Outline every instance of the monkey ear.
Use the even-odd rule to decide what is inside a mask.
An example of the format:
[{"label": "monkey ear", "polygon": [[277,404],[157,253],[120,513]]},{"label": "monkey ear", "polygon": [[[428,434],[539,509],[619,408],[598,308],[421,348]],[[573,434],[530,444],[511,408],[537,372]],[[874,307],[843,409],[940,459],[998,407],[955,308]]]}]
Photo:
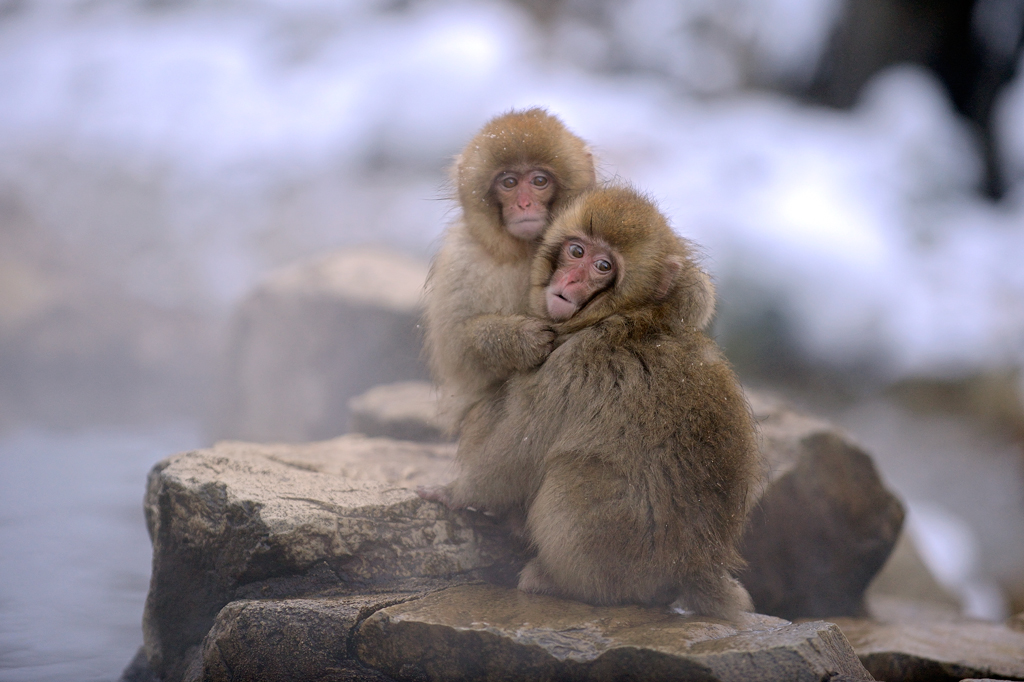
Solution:
[{"label": "monkey ear", "polygon": [[664,299],[672,288],[682,268],[683,264],[682,259],[678,256],[672,256],[669,257],[665,263],[661,278],[655,293],[655,297],[658,301]]}]

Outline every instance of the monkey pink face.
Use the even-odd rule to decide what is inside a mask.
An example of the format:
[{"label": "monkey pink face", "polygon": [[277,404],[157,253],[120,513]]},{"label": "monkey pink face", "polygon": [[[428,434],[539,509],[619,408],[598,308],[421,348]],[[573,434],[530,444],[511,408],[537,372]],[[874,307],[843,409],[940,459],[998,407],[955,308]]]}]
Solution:
[{"label": "monkey pink face", "polygon": [[549,316],[555,321],[563,321],[570,318],[583,307],[596,295],[613,284],[618,268],[615,255],[610,247],[600,241],[579,237],[572,237],[565,242],[560,253],[558,265],[553,274],[546,290],[546,305]]},{"label": "monkey pink face", "polygon": [[556,184],[551,173],[542,169],[532,168],[521,171],[515,170],[507,170],[498,174],[494,182],[494,191],[502,206],[502,219],[506,229],[512,236],[525,241],[531,241],[539,237],[548,225],[548,208],[555,196]]}]

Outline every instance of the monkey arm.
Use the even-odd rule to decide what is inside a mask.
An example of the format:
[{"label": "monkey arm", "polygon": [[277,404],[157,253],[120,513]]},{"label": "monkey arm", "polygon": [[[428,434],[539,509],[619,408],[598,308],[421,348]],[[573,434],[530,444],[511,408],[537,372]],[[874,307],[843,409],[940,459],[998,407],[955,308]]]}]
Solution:
[{"label": "monkey arm", "polygon": [[425,305],[426,346],[435,378],[440,384],[449,386],[456,394],[468,397],[481,390],[489,393],[495,383],[506,380],[512,373],[530,369],[541,363],[550,351],[553,334],[544,322],[526,315],[531,261],[496,262],[467,232],[463,221],[451,226],[441,250],[432,265],[426,290]]},{"label": "monkey arm", "polygon": [[468,359],[474,361],[478,370],[498,381],[505,380],[514,373],[529,370],[541,364],[551,352],[554,339],[554,332],[546,321],[523,315],[492,315],[479,315],[465,322],[462,330],[467,341]]}]

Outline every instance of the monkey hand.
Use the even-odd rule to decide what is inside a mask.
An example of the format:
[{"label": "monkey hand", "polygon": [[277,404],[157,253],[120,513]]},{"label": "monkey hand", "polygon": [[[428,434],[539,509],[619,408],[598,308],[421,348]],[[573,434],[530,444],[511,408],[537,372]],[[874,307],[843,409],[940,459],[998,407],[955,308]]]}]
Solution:
[{"label": "monkey hand", "polygon": [[519,329],[521,340],[519,360],[516,364],[515,369],[521,371],[531,369],[543,363],[552,352],[555,334],[547,322],[538,318],[524,317]]},{"label": "monkey hand", "polygon": [[488,373],[495,379],[504,380],[514,372],[527,371],[541,364],[552,351],[555,334],[547,322],[538,318],[521,315],[485,315],[475,319],[471,326],[473,338],[471,346],[476,352],[478,365],[481,370]]}]

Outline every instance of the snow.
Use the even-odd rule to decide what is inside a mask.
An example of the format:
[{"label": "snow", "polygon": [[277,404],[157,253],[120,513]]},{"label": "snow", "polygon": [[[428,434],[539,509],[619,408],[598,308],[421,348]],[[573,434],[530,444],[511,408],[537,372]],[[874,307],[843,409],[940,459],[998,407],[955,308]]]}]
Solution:
[{"label": "snow", "polygon": [[[956,373],[1022,361],[1024,286],[1017,265],[1024,214],[1020,196],[994,206],[975,193],[981,167],[975,141],[932,75],[904,66],[879,74],[850,113],[803,106],[782,96],[739,89],[763,72],[784,80],[813,64],[839,11],[838,3],[667,3],[645,0],[604,7],[571,29],[566,14],[545,30],[519,6],[500,2],[412,3],[402,11],[384,3],[319,3],[311,0],[300,5],[277,2],[223,4],[156,10],[128,3],[25,10],[0,24],[0,137],[6,181],[17,188],[46,228],[82,243],[126,242],[125,286],[144,297],[170,304],[209,300],[224,306],[241,297],[271,266],[318,250],[368,241],[386,241],[425,255],[433,248],[446,220],[442,168],[486,118],[515,106],[545,105],[595,145],[606,175],[635,183],[658,199],[680,232],[702,243],[717,280],[755,288],[776,302],[809,357],[842,366],[871,362],[891,378],[910,373]],[[88,175],[98,159],[145,186],[130,201],[143,207],[134,218],[97,216],[93,180],[62,181],[67,173]],[[1024,85],[1017,81],[998,104],[999,136],[1012,179],[1024,179]],[[559,41],[569,35],[591,42],[591,57],[568,54]],[[147,240],[131,235],[139,221],[149,224]],[[71,169],[54,169],[64,154],[72,156]]]}]

